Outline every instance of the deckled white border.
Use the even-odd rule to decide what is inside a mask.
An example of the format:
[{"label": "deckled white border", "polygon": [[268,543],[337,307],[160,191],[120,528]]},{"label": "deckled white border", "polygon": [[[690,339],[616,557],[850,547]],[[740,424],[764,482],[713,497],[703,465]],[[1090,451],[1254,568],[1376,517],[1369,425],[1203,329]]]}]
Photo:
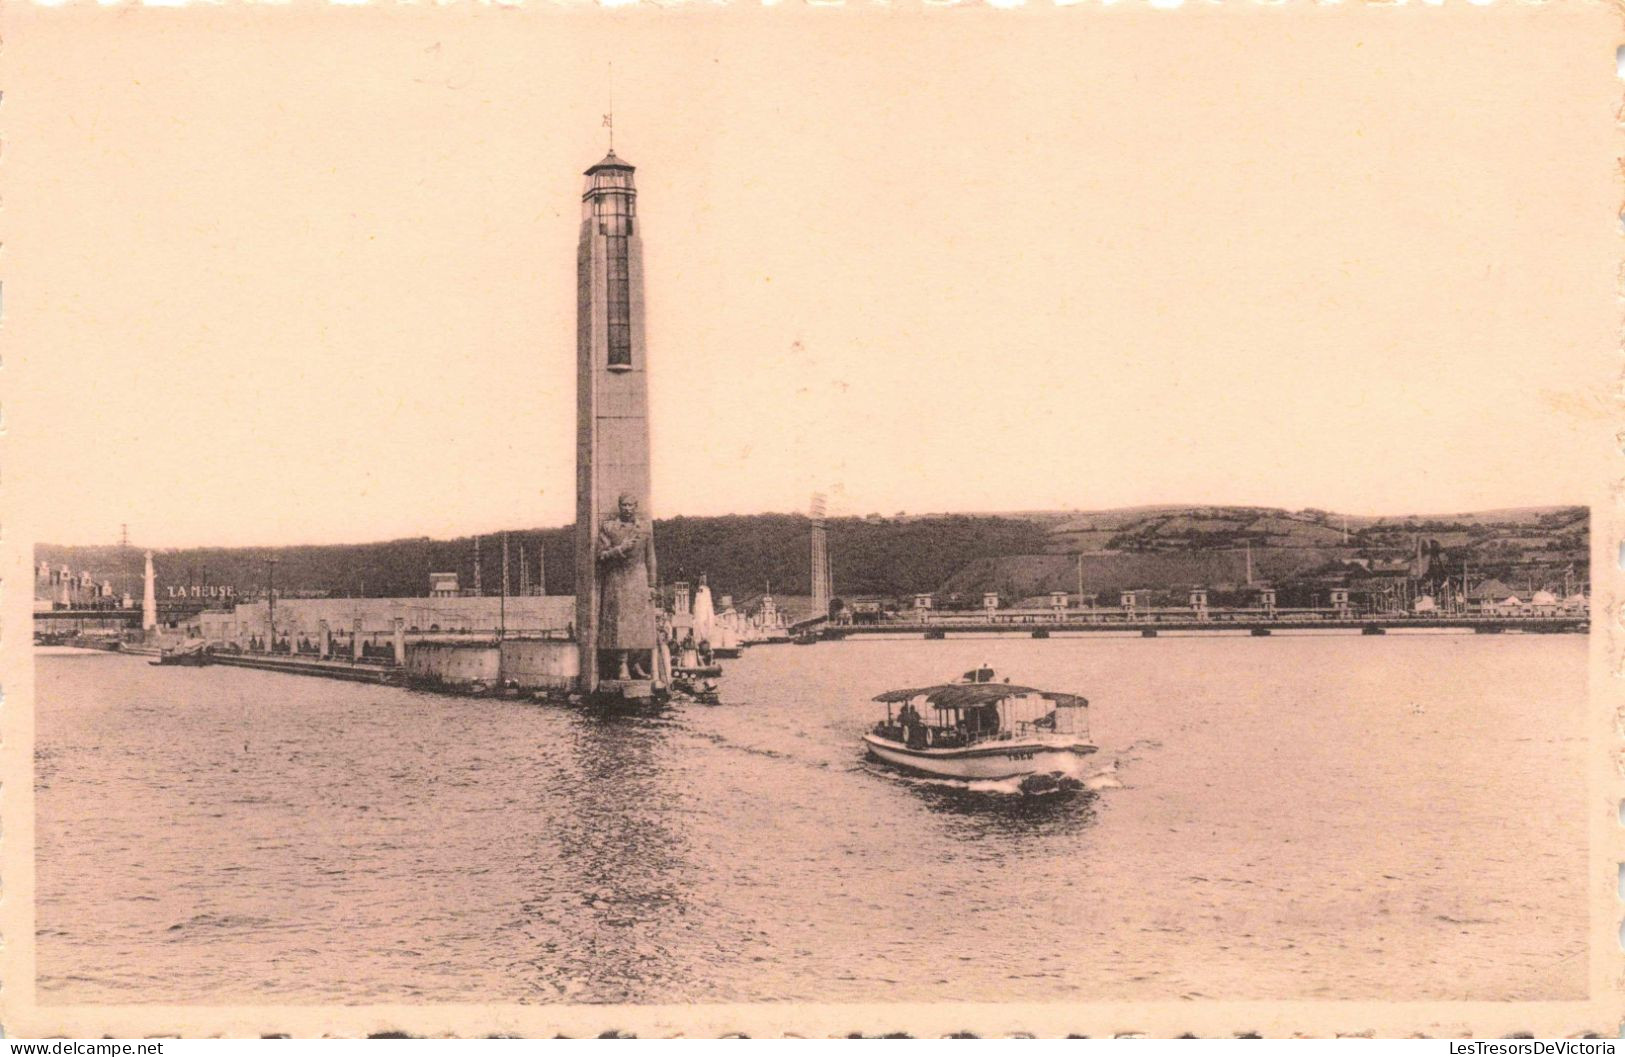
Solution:
[{"label": "deckled white border", "polygon": [[[1233,1001],[1021,1004],[768,1004],[617,1006],[488,1005],[36,1006],[31,982],[18,986],[19,970],[33,968],[32,938],[9,944],[0,931],[0,1036],[175,1037],[184,1020],[187,1037],[319,1036],[514,1037],[607,1036],[716,1038],[725,1036],[838,1037],[844,1036],[1129,1037],[1188,1035],[1199,1037],[1366,1037],[1396,1034],[1436,1038],[1575,1037],[1625,1037],[1625,694],[1619,693],[1625,663],[1625,475],[1610,487],[1611,508],[1591,507],[1592,655],[1592,680],[1603,670],[1616,682],[1602,689],[1615,703],[1612,711],[1592,708],[1596,744],[1609,746],[1591,774],[1604,786],[1588,798],[1607,819],[1591,828],[1585,871],[1599,861],[1613,867],[1606,883],[1615,896],[1610,924],[1620,949],[1596,950],[1598,929],[1592,928],[1590,959],[1610,965],[1611,993],[1577,1002],[1447,1002]],[[4,203],[0,197],[0,678],[13,671],[20,655],[29,666],[20,686],[0,682],[0,730],[10,733],[11,689],[32,700],[32,596],[33,554],[20,550],[7,513],[16,491],[6,472],[11,439],[4,404],[12,375],[6,361]],[[478,6],[500,8],[753,7],[909,7],[891,0],[26,0],[39,7],[228,7]],[[1199,7],[1357,4],[1381,8],[1609,3],[1622,25],[1615,72],[1625,82],[1625,0],[910,0],[921,9],[990,8],[1013,12],[1028,6],[1177,9]],[[32,895],[32,870],[25,881],[0,872],[0,927],[18,918],[16,899]],[[35,774],[16,737],[0,742],[0,774]],[[1625,457],[1625,361],[1614,394],[1616,455]],[[0,39],[0,187],[4,186],[6,142],[4,41]],[[1625,257],[1622,251],[1618,279],[1620,353],[1625,354]],[[0,819],[18,799],[16,785],[0,784]],[[1618,236],[1625,243],[1625,156],[1619,155],[1622,192]],[[1624,88],[1615,127],[1625,132]],[[31,786],[19,798],[28,811],[34,807]],[[1599,1008],[1609,1009],[1610,1023],[1596,1024]],[[6,864],[4,832],[0,830],[0,864]],[[31,907],[21,915],[32,930]]]},{"label": "deckled white border", "polygon": [[1186,6],[1212,8],[1231,6],[1281,7],[1298,4],[1318,7],[1359,6],[1391,8],[1460,6],[1489,7],[1501,4],[1538,7],[1557,2],[1601,4],[1612,0],[909,0],[900,3],[893,0],[24,0],[31,5],[50,8],[91,5],[108,8],[147,7],[173,8],[192,7],[211,9],[236,5],[283,8],[317,6],[344,7],[447,7],[470,6],[501,8],[553,7],[586,10],[594,8],[615,9],[643,6],[659,8],[726,7],[764,7],[857,8],[906,9],[912,5],[927,9],[985,7],[1002,10],[1079,7],[1126,8],[1141,6],[1159,10],[1176,10]]}]

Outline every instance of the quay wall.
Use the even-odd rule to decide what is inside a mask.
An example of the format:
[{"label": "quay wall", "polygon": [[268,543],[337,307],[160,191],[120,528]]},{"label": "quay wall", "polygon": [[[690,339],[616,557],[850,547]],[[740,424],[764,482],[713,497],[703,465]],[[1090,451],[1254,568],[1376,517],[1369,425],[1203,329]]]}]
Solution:
[{"label": "quay wall", "polygon": [[[359,619],[363,636],[382,642],[392,634],[395,619],[401,619],[409,636],[439,632],[492,631],[502,623],[503,601],[500,597],[451,597],[278,599],[275,608],[277,634],[316,639],[324,619],[333,635],[349,636]],[[187,631],[214,642],[246,641],[250,636],[266,637],[269,631],[269,604],[261,602],[239,604],[228,610],[205,610],[189,621]],[[543,596],[514,596],[506,599],[506,625],[510,632],[563,631],[574,619],[574,596],[551,595]]]},{"label": "quay wall", "polygon": [[452,686],[464,686],[477,682],[495,685],[499,679],[501,654],[496,643],[485,644],[441,642],[421,642],[408,645],[406,670],[410,679]]},{"label": "quay wall", "polygon": [[410,679],[452,687],[465,686],[478,682],[493,686],[500,680],[511,682],[525,690],[564,690],[572,688],[578,671],[578,653],[574,642],[566,640],[511,639],[500,642],[423,641],[407,643],[406,669]]},{"label": "quay wall", "polygon": [[574,687],[579,670],[579,653],[575,641],[510,639],[501,644],[502,678],[515,681],[523,689],[569,689]]}]

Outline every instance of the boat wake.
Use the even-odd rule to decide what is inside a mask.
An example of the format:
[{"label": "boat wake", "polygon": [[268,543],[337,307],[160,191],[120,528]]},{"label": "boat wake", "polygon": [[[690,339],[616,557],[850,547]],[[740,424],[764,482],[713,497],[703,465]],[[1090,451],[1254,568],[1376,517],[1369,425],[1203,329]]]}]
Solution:
[{"label": "boat wake", "polygon": [[1147,751],[1161,749],[1161,743],[1155,740],[1143,739],[1132,743],[1120,750],[1109,752],[1103,749],[1081,763],[1077,777],[1091,791],[1126,788],[1120,774],[1124,767],[1142,759]]},{"label": "boat wake", "polygon": [[1089,773],[1079,778],[1085,789],[1095,792],[1111,789],[1120,789],[1124,787],[1118,776],[1119,761],[1117,757],[1113,757],[1103,764],[1097,763],[1091,766]]},{"label": "boat wake", "polygon": [[904,772],[867,760],[863,768],[876,775],[920,789],[1026,798],[1101,792],[1125,787],[1119,775],[1120,764],[1138,758],[1132,751],[1143,746],[1137,743],[1120,756],[1100,752],[1082,759],[1071,770],[1002,779],[951,779]]}]

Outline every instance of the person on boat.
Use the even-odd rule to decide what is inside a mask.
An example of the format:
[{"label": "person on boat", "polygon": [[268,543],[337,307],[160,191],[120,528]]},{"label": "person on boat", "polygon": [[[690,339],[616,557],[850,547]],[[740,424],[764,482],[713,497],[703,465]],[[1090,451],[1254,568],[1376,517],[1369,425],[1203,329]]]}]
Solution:
[{"label": "person on boat", "polygon": [[924,744],[925,739],[921,715],[911,702],[906,702],[900,714],[900,719],[904,735],[904,742],[911,747],[918,747]]}]

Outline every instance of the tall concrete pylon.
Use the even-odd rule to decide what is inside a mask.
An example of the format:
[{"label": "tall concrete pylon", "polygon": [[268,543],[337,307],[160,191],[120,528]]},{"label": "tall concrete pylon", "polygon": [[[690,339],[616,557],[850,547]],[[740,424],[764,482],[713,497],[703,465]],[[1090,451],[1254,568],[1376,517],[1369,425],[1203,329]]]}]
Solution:
[{"label": "tall concrete pylon", "polygon": [[155,575],[152,551],[146,551],[145,559],[142,611],[142,625],[144,630],[154,630],[157,626],[157,608],[155,586]]},{"label": "tall concrete pylon", "polygon": [[[599,600],[597,542],[601,523],[617,514],[619,498],[625,494],[637,502],[640,519],[652,519],[643,265],[632,166],[616,156],[614,150],[586,171],[578,249],[577,365],[578,369],[577,490],[575,554],[576,635],[579,653],[578,687],[588,694],[599,691]],[[647,640],[655,640],[653,609],[648,609]],[[657,582],[650,545],[648,576],[651,584]]]},{"label": "tall concrete pylon", "polygon": [[832,576],[827,547],[826,512],[826,499],[822,493],[813,493],[810,506],[811,538],[811,568],[810,579],[814,616],[828,616],[829,607],[833,594]]}]

